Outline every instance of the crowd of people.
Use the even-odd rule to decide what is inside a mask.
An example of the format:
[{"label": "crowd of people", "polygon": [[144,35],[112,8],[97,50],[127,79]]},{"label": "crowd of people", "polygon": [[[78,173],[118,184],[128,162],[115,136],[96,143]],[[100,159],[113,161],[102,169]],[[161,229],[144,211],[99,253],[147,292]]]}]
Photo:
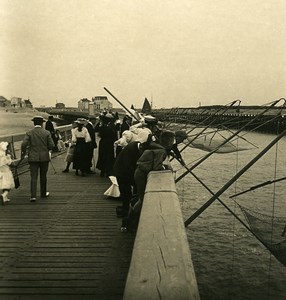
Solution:
[{"label": "crowd of people", "polygon": [[[140,212],[144,196],[148,173],[153,170],[171,169],[169,157],[173,156],[184,166],[184,162],[177,147],[187,136],[186,132],[181,130],[176,132],[165,130],[158,126],[158,120],[152,116],[146,116],[139,122],[129,115],[125,115],[121,122],[117,114],[105,111],[97,117],[79,118],[73,122],[70,141],[63,142],[59,133],[55,129],[52,116],[50,116],[43,127],[45,120],[39,116],[33,117],[34,128],[26,133],[21,146],[21,161],[28,153],[28,162],[30,167],[31,187],[31,194],[30,201],[35,202],[37,198],[37,187],[38,175],[40,179],[40,197],[45,198],[51,196],[47,189],[47,174],[51,153],[60,151],[63,143],[67,149],[65,157],[66,166],[62,173],[69,173],[71,165],[77,177],[95,173],[95,169],[98,169],[101,177],[115,176],[119,188],[121,205],[116,208],[117,217],[122,217],[122,228],[127,229],[132,212]],[[0,147],[0,189],[2,189],[2,204],[9,202],[8,193],[14,186],[14,182],[9,165],[13,164],[13,160],[7,152],[8,143],[1,142]],[[97,162],[95,162],[94,149],[98,150]]]}]

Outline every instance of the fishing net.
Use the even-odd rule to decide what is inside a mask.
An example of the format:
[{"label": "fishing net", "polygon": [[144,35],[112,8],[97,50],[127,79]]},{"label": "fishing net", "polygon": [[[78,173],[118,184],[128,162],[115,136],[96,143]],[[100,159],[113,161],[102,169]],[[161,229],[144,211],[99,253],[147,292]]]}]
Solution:
[{"label": "fishing net", "polygon": [[240,207],[252,231],[258,236],[261,241],[265,243],[270,251],[277,259],[280,262],[286,267],[286,218],[280,217],[274,217],[267,215],[262,214],[258,212],[248,209],[244,207],[240,206]]},{"label": "fishing net", "polygon": [[220,137],[221,138],[216,138],[206,136],[202,137],[198,137],[194,139],[190,137],[187,138],[185,144],[187,144],[191,147],[200,149],[209,152],[216,150],[216,153],[228,153],[241,151],[248,150],[253,148],[246,145],[241,145],[241,143],[239,147],[230,142],[225,143],[226,138]]}]

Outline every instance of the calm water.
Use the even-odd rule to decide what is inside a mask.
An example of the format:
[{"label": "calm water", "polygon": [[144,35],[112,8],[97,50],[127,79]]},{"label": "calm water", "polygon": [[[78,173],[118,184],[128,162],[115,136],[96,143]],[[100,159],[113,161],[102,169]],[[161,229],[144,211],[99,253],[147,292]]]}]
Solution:
[{"label": "calm water", "polygon": [[[187,232],[201,297],[203,299],[286,299],[286,267],[279,263],[259,241],[247,230],[216,200],[213,204],[206,209],[203,213],[188,226]],[[266,181],[286,176],[286,136],[253,166],[234,184],[224,193],[220,196],[221,200],[246,221],[236,203],[255,210],[261,213],[272,216],[274,206],[274,215],[285,217],[286,225],[286,199],[285,195],[286,181],[272,184],[240,196],[233,201],[229,196]],[[243,136],[260,148],[256,149],[228,154],[214,154],[192,171],[215,193],[247,163],[275,138],[275,136],[255,133],[250,133]],[[185,220],[191,215],[211,197],[210,193],[190,175],[188,175],[177,184],[178,191]],[[187,148],[183,153],[185,161],[190,163],[208,153],[201,150]],[[177,176],[183,171],[177,170]]]},{"label": "calm water", "polygon": [[[202,300],[231,299],[269,299],[282,300],[286,299],[286,268],[277,261],[262,244],[245,229],[219,202],[215,201],[212,205],[205,210],[201,215],[188,226],[187,232],[201,297]],[[238,197],[233,201],[229,196],[266,181],[286,176],[286,136],[244,174],[240,179],[221,195],[220,199],[241,217],[245,221],[240,209],[236,203],[271,216],[273,212],[273,206],[275,216],[281,216],[286,218],[286,199],[285,195],[286,181],[266,186]],[[275,136],[255,133],[249,133],[243,136],[260,148],[227,154],[214,154],[192,171],[214,192],[217,192],[223,185],[275,138]],[[189,174],[177,184],[179,196],[184,217],[186,219],[191,215],[211,197],[210,193]],[[2,113],[0,121],[0,135],[5,134],[27,130],[31,128],[30,116],[14,114],[12,123],[4,118]],[[190,164],[208,153],[198,149],[188,148],[183,153],[184,160]],[[173,163],[178,176],[184,171],[180,166]],[[239,141],[238,146],[245,146],[244,141]]]}]

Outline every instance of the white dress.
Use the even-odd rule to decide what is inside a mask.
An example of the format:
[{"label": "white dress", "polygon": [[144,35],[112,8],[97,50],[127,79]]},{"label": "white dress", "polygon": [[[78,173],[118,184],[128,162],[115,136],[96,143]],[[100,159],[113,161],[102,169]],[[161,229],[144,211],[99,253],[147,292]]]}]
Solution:
[{"label": "white dress", "polygon": [[9,166],[12,162],[11,156],[9,155],[1,155],[0,158],[0,189],[9,189],[9,190],[15,187],[14,178]]}]

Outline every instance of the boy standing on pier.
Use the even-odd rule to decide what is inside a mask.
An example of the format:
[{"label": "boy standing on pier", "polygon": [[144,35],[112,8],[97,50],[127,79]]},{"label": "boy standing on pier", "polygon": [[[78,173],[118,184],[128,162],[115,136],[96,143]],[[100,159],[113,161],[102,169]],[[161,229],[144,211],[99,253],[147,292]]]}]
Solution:
[{"label": "boy standing on pier", "polygon": [[37,186],[38,173],[40,169],[40,187],[41,197],[45,198],[49,196],[49,192],[47,192],[47,174],[50,158],[50,152],[55,146],[51,136],[50,132],[42,128],[44,120],[42,116],[35,116],[32,120],[35,126],[31,131],[27,132],[21,145],[21,160],[25,157],[26,152],[28,149],[28,162],[30,166],[31,184],[31,197],[30,202],[36,202]]}]

